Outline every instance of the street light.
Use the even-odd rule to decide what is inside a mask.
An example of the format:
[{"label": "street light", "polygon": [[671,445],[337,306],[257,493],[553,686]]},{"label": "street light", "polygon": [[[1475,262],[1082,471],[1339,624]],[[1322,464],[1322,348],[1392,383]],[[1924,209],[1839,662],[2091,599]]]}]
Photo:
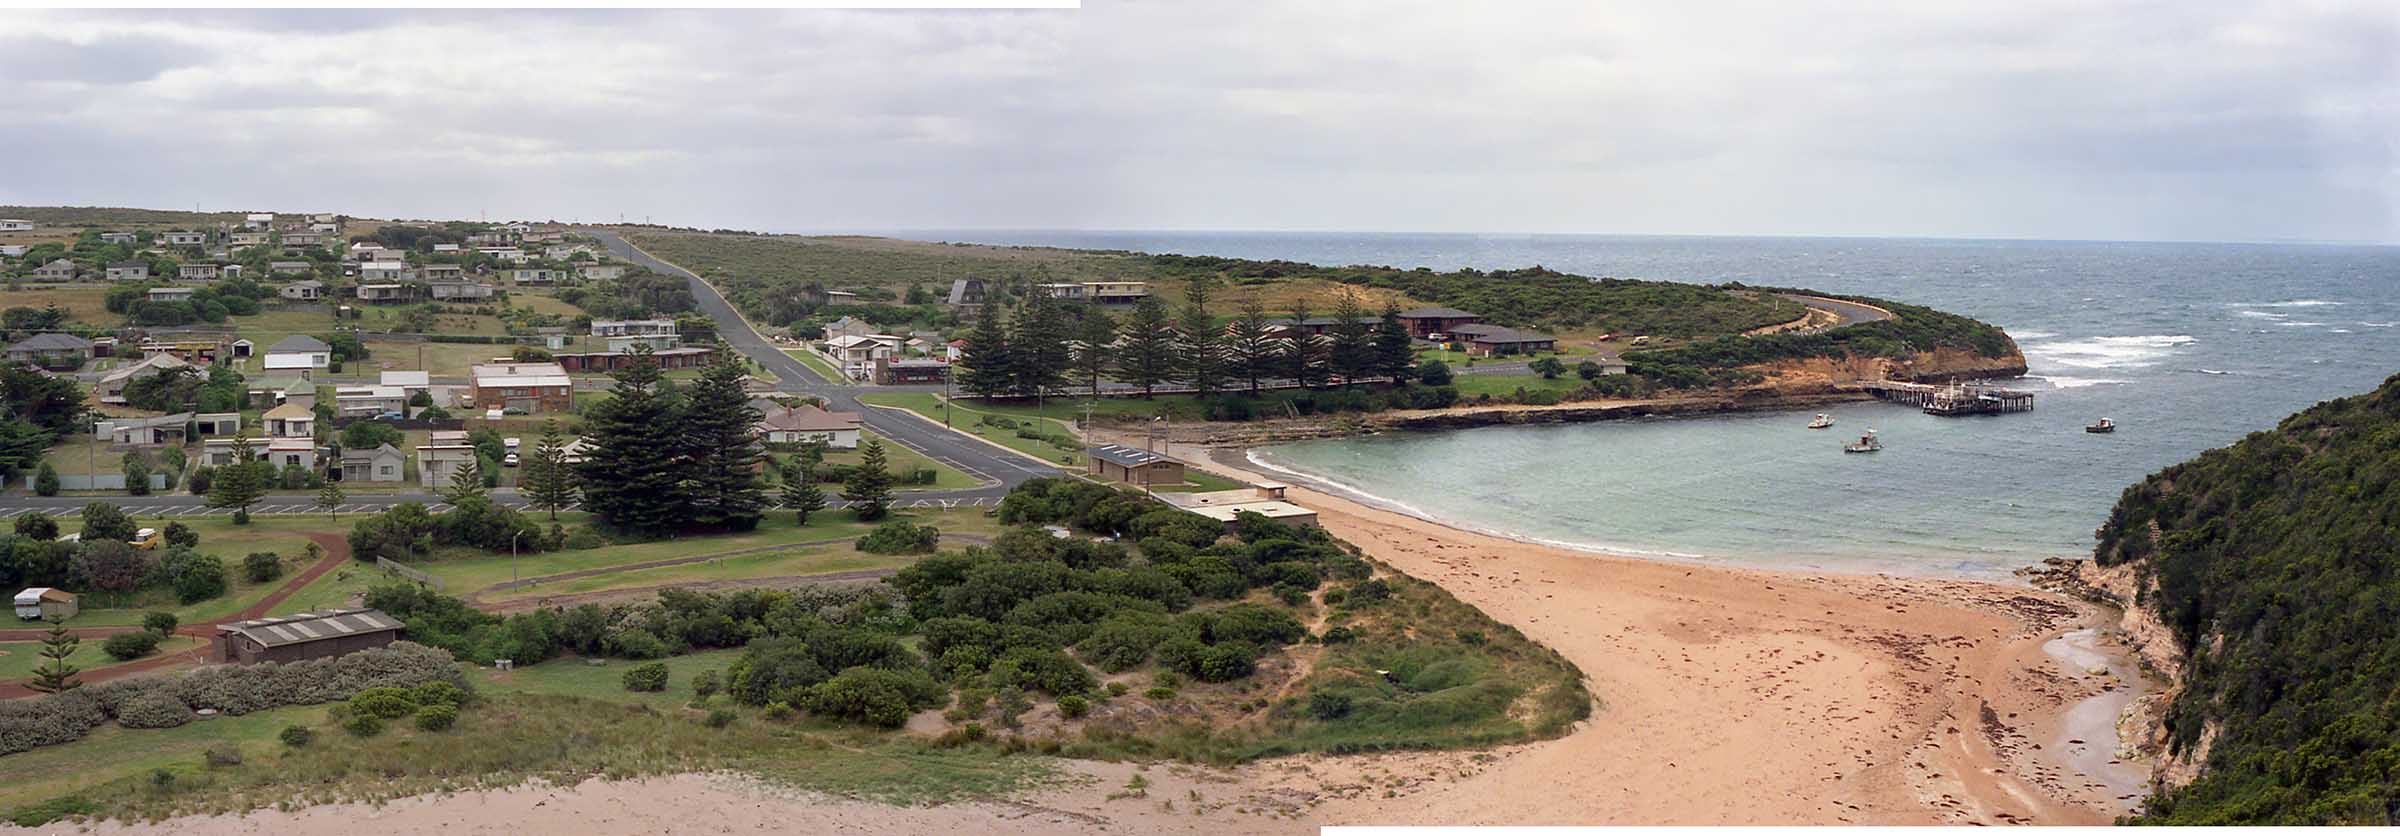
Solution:
[{"label": "street light", "polygon": [[518,556],[518,542],[524,532],[521,528],[512,533],[511,546],[512,576],[512,583],[519,581]]}]

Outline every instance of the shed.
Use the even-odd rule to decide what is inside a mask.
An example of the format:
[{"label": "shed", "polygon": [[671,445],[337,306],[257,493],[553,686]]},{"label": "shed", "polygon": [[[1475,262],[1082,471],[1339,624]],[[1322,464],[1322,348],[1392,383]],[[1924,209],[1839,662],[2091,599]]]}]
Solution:
[{"label": "shed", "polygon": [[402,622],[376,609],[339,609],[335,610],[221,624],[219,628],[218,661],[233,663],[292,662],[337,656],[391,644],[405,627]]},{"label": "shed", "polygon": [[1087,449],[1087,474],[1103,479],[1140,485],[1179,484],[1185,480],[1184,465],[1179,461],[1151,451],[1123,445],[1106,445]]},{"label": "shed", "polygon": [[26,588],[15,596],[15,609],[19,618],[28,620],[43,619],[67,619],[76,616],[79,611],[78,597],[73,593],[50,587]]}]

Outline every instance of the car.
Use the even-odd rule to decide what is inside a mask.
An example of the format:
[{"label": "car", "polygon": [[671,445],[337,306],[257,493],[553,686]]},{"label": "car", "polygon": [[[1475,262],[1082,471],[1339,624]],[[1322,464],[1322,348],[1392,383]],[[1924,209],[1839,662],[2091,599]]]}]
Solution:
[{"label": "car", "polygon": [[374,416],[372,420],[394,421],[406,419],[402,412],[383,412]]},{"label": "car", "polygon": [[513,452],[518,451],[521,447],[521,438],[515,437],[504,438],[504,448],[508,451]]},{"label": "car", "polygon": [[137,549],[144,550],[153,550],[163,545],[163,536],[159,530],[152,528],[140,528],[128,542]]},{"label": "car", "polygon": [[509,452],[504,456],[503,463],[504,467],[517,467],[520,463],[520,457],[518,453],[514,452]]}]

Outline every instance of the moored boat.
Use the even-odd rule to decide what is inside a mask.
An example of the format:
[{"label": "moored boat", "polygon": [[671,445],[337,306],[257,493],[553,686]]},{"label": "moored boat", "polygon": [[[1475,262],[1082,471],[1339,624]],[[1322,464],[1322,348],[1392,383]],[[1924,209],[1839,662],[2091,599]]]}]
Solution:
[{"label": "moored boat", "polygon": [[1845,445],[1844,450],[1848,453],[1869,453],[1881,450],[1882,446],[1874,430],[1870,429],[1856,441]]},{"label": "moored boat", "polygon": [[1823,413],[1819,413],[1815,417],[1807,426],[1811,429],[1821,429],[1831,427],[1834,423],[1834,419]]},{"label": "moored boat", "polygon": [[2096,422],[2085,427],[2086,433],[2110,433],[2114,431],[2116,426],[2111,418],[2103,417]]}]

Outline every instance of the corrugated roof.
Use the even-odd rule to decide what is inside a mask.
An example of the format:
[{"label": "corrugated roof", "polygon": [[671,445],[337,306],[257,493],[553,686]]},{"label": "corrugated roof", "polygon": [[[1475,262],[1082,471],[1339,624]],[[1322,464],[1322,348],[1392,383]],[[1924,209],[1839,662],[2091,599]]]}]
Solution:
[{"label": "corrugated roof", "polygon": [[1458,309],[1445,307],[1425,307],[1399,313],[1398,316],[1402,318],[1445,318],[1478,317],[1479,315]]},{"label": "corrugated roof", "polygon": [[1166,456],[1139,448],[1135,448],[1123,445],[1107,445],[1087,449],[1087,454],[1108,461],[1127,466],[1139,466],[1172,460]]},{"label": "corrugated roof", "polygon": [[354,635],[401,630],[405,627],[400,621],[378,610],[370,609],[345,609],[316,613],[305,613],[287,617],[251,620],[220,625],[220,633],[240,635],[267,647],[275,647]]},{"label": "corrugated roof", "polygon": [[276,342],[267,349],[271,353],[300,353],[329,352],[332,348],[323,341],[308,335],[292,335]]}]

